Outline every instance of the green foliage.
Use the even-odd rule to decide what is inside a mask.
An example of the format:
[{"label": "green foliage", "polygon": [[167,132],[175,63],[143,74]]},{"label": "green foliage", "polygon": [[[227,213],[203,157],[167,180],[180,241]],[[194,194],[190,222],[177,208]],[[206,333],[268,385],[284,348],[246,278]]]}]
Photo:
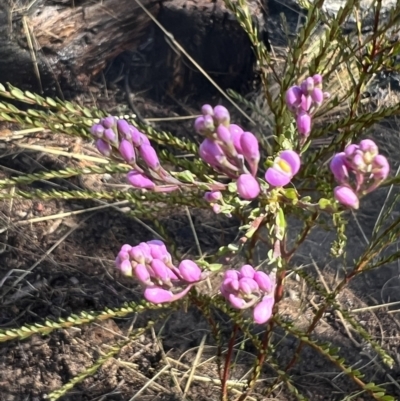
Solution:
[{"label": "green foliage", "polygon": [[[287,59],[278,66],[261,42],[246,0],[225,0],[226,5],[235,15],[240,25],[248,35],[253,47],[262,84],[262,94],[265,104],[251,100],[233,92],[229,94],[251,111],[274,141],[262,140],[266,155],[265,166],[269,163],[276,152],[286,148],[296,134],[284,100],[286,90],[308,75],[322,73],[332,95],[330,102],[319,110],[312,134],[302,150],[303,165],[296,188],[288,188],[274,200],[261,199],[258,206],[240,200],[232,193],[225,199],[227,211],[240,219],[240,238],[231,244],[223,244],[217,253],[198,263],[213,272],[222,269],[221,255],[240,256],[249,262],[254,260],[258,243],[263,242],[271,249],[265,262],[277,270],[278,289],[283,291],[285,277],[292,273],[298,275],[306,286],[310,297],[317,297],[319,304],[308,327],[301,329],[280,314],[279,302],[275,305],[274,316],[265,328],[262,338],[254,334],[252,320],[231,309],[221,297],[204,294],[193,288],[188,300],[199,309],[209,323],[211,332],[217,344],[217,363],[219,375],[223,384],[222,399],[228,400],[226,380],[234,341],[229,345],[224,367],[223,357],[224,337],[217,313],[222,312],[234,323],[234,333],[241,332],[258,351],[247,386],[238,400],[244,400],[254,389],[265,365],[274,373],[273,382],[264,392],[265,398],[282,384],[299,400],[307,400],[291,377],[291,371],[296,365],[304,348],[309,347],[343,373],[375,400],[388,401],[396,399],[382,387],[366,381],[362,372],[350,367],[338,349],[315,339],[315,330],[328,310],[338,312],[364,342],[391,368],[393,360],[387,353],[336,299],[355,276],[390,263],[400,257],[400,252],[390,249],[400,236],[400,218],[391,218],[394,208],[398,206],[399,196],[385,203],[369,243],[332,291],[328,291],[321,280],[294,266],[291,260],[316,226],[336,231],[336,238],[331,248],[332,258],[346,265],[346,229],[349,217],[332,202],[332,180],[326,166],[333,152],[342,150],[345,145],[364,136],[373,125],[400,113],[400,105],[372,110],[363,101],[363,95],[373,77],[383,71],[400,71],[395,59],[400,52],[400,42],[393,43],[391,39],[398,31],[400,4],[394,9],[385,21],[380,21],[381,1],[374,2],[375,21],[373,33],[362,34],[362,23],[358,18],[356,33],[348,35],[340,28],[357,6],[355,0],[349,0],[334,18],[322,11],[323,0],[301,3],[307,10],[306,21],[294,39],[289,41]],[[129,215],[149,219],[178,259],[178,246],[158,218],[160,211],[180,207],[208,208],[201,191],[205,184],[212,182],[217,173],[197,158],[191,159],[181,155],[198,153],[197,144],[187,139],[181,139],[169,132],[162,132],[131,119],[132,123],[144,132],[158,145],[160,158],[175,170],[172,174],[188,184],[197,183],[184,191],[165,194],[138,191],[30,190],[20,187],[39,181],[90,174],[127,173],[131,166],[111,162],[104,159],[82,168],[70,167],[65,169],[17,176],[0,180],[0,189],[13,188],[12,192],[1,191],[0,198],[48,200],[53,199],[100,199],[108,201],[125,200],[135,206]],[[101,110],[91,109],[57,99],[46,98],[8,85],[7,89],[0,84],[0,121],[16,123],[25,128],[37,127],[49,130],[55,135],[64,134],[90,140],[89,127],[108,113]],[[62,319],[0,331],[0,342],[25,339],[35,334],[47,335],[56,330],[163,308],[142,302],[100,312],[85,312]],[[88,369],[47,397],[55,401],[88,376],[93,374],[108,360],[117,355],[122,348],[164,318],[164,311],[146,326],[135,330],[128,339],[114,346]],[[272,341],[274,331],[278,328],[299,342],[289,364],[285,364],[275,357],[277,345]],[[295,217],[304,224],[289,248],[285,248],[290,226],[289,217]],[[7,101],[20,101],[33,107],[23,111]],[[399,176],[390,178],[384,185],[399,185]],[[273,247],[278,242],[281,246],[282,253],[276,256]],[[324,138],[324,145],[314,148],[315,140]],[[182,302],[169,305],[167,309],[183,306]]]}]

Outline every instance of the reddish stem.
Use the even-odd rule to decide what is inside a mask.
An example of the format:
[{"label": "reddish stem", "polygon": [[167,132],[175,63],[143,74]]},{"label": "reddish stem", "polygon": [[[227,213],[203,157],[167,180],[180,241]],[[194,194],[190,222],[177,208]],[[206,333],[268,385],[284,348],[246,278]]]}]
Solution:
[{"label": "reddish stem", "polygon": [[229,378],[229,370],[233,353],[236,336],[239,327],[236,323],[233,328],[233,330],[228,346],[228,351],[226,356],[225,363],[222,380],[222,401],[228,401],[228,395],[227,382]]}]

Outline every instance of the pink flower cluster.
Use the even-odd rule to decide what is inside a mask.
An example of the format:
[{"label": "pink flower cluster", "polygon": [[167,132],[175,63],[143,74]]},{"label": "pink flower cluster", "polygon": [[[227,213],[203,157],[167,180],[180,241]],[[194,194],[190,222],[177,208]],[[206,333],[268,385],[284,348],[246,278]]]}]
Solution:
[{"label": "pink flower cluster", "polygon": [[[127,174],[127,179],[130,184],[137,188],[152,190],[159,192],[167,192],[172,191],[178,188],[177,183],[161,166],[156,151],[151,145],[147,136],[123,119],[116,119],[113,115],[100,120],[99,124],[94,124],[91,128],[91,133],[96,140],[96,146],[100,153],[108,157],[113,157],[126,163],[132,165],[134,169]],[[138,163],[140,157],[141,167]]]},{"label": "pink flower cluster", "polygon": [[358,209],[359,205],[359,198],[377,188],[388,176],[390,171],[390,167],[388,161],[385,156],[379,154],[378,147],[373,140],[365,139],[360,142],[359,145],[353,144],[348,145],[343,152],[336,154],[331,161],[330,168],[335,178],[339,185],[334,190],[334,196],[337,201],[348,208]]},{"label": "pink flower cluster", "polygon": [[310,135],[312,122],[312,116],[322,104],[324,100],[330,96],[329,93],[322,91],[322,77],[319,73],[311,77],[309,77],[302,82],[300,86],[291,86],[286,93],[286,103],[290,111],[295,115],[298,132],[305,138],[306,138]]},{"label": "pink flower cluster", "polygon": [[223,282],[220,288],[221,293],[226,300],[230,303],[233,308],[243,310],[253,308],[253,318],[256,324],[264,324],[271,318],[274,302],[275,279],[261,271],[257,271],[250,265],[243,265],[239,271],[235,270],[226,270],[224,277]]},{"label": "pink flower cluster", "polygon": [[[259,143],[255,135],[250,132],[246,132],[236,124],[230,124],[230,114],[225,107],[218,105],[213,108],[209,105],[203,105],[202,110],[203,115],[197,118],[194,125],[196,131],[206,137],[202,143],[199,152],[201,158],[218,172],[222,173],[236,180],[238,194],[245,200],[255,199],[260,193],[261,189],[256,176],[260,159]],[[280,153],[271,167],[266,170],[265,179],[271,186],[276,187],[287,185],[299,170],[301,162],[298,154],[292,150],[287,150]],[[207,193],[205,197],[212,204],[215,211],[219,210],[218,202],[221,198],[220,193]]]},{"label": "pink flower cluster", "polygon": [[123,245],[115,261],[116,268],[121,271],[123,275],[136,278],[145,289],[144,296],[147,301],[157,304],[172,302],[181,298],[187,294],[194,284],[205,279],[207,274],[202,272],[198,265],[190,260],[182,260],[177,268],[172,262],[171,256],[163,242],[158,240],[151,240],[153,241],[143,242],[136,246]]},{"label": "pink flower cluster", "polygon": [[194,126],[195,130],[205,138],[201,144],[199,149],[200,157],[217,171],[224,174],[229,177],[237,180],[237,187],[239,195],[243,198],[249,200],[256,198],[260,192],[260,187],[258,182],[255,177],[257,173],[260,157],[259,144],[255,135],[250,132],[245,132],[242,128],[235,124],[230,124],[230,115],[228,111],[224,106],[218,105],[214,107],[205,104],[202,108],[202,115],[195,120]]}]

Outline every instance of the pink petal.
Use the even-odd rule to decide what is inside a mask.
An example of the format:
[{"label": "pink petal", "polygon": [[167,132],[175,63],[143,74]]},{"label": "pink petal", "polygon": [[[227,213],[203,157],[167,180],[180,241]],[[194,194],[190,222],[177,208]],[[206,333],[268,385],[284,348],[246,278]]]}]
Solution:
[{"label": "pink petal", "polygon": [[255,270],[251,265],[247,264],[245,265],[243,265],[240,270],[240,273],[242,277],[246,277],[253,278],[255,273]]},{"label": "pink petal", "polygon": [[152,288],[147,288],[144,292],[144,296],[146,300],[155,304],[167,303],[172,301],[174,297],[173,293],[170,291],[163,289],[159,287],[154,287]]},{"label": "pink petal", "polygon": [[275,187],[283,186],[288,184],[291,180],[291,175],[284,172],[273,167],[269,167],[271,168],[268,168],[265,174],[265,180],[271,185]]},{"label": "pink petal", "polygon": [[245,308],[246,304],[246,302],[241,298],[240,298],[233,294],[230,294],[229,297],[229,301],[233,307],[237,309],[241,309]]},{"label": "pink petal", "polygon": [[274,299],[272,297],[268,297],[266,298],[265,298],[255,307],[253,312],[253,316],[255,323],[259,324],[263,324],[267,322],[270,318],[272,315],[272,311],[274,303]]},{"label": "pink petal", "polygon": [[291,168],[291,173],[293,177],[299,171],[301,164],[301,160],[299,154],[292,150],[284,150],[286,151],[282,151],[279,155],[280,159],[281,159],[287,162]]}]

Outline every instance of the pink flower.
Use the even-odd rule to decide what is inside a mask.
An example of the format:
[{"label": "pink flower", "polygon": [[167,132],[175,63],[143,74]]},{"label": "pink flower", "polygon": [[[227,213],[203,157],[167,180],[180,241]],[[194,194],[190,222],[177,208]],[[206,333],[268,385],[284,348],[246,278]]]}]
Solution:
[{"label": "pink flower", "polygon": [[378,155],[376,156],[375,156],[372,162],[373,172],[375,178],[379,180],[385,180],[388,176],[390,171],[390,167],[388,161],[386,157],[382,155]]},{"label": "pink flower", "polygon": [[131,163],[135,162],[135,151],[132,144],[128,140],[124,139],[120,142],[119,148],[119,152],[122,157],[127,163]]},{"label": "pink flower", "polygon": [[207,104],[206,104],[202,106],[201,111],[203,115],[208,115],[212,116],[214,115],[214,111],[211,105]]},{"label": "pink flower", "polygon": [[119,119],[117,122],[117,129],[122,138],[130,140],[131,138],[133,126],[129,124],[126,120],[122,119]]},{"label": "pink flower", "polygon": [[109,117],[102,118],[100,122],[105,128],[111,128],[115,126],[116,125],[116,121],[115,117],[111,116],[107,116]]},{"label": "pink flower", "polygon": [[301,162],[299,155],[294,151],[290,150],[285,150],[280,153],[278,157],[274,161],[273,167],[268,168],[265,174],[265,179],[271,186],[277,187],[286,185],[290,182],[294,175],[298,172],[300,168]]},{"label": "pink flower", "polygon": [[324,98],[324,94],[320,88],[314,88],[310,95],[313,101],[315,102],[317,106],[320,106],[323,102]]},{"label": "pink flower", "polygon": [[127,175],[127,179],[129,183],[133,186],[137,188],[148,189],[153,189],[155,188],[155,184],[147,177],[143,174],[135,170],[131,170]]},{"label": "pink flower", "polygon": [[172,291],[164,289],[160,287],[149,287],[145,289],[144,295],[145,299],[152,303],[157,304],[173,302],[182,298],[187,294],[192,287],[192,285],[189,285],[182,291],[176,294],[172,293]]},{"label": "pink flower", "polygon": [[219,191],[214,191],[210,192],[206,192],[204,196],[204,198],[207,202],[212,203],[216,202],[222,199],[222,193]]},{"label": "pink flower", "polygon": [[118,138],[115,132],[112,128],[109,128],[105,130],[103,136],[107,141],[112,143],[116,143],[118,142]]},{"label": "pink flower", "polygon": [[231,134],[232,140],[233,143],[236,150],[239,154],[242,154],[243,152],[241,145],[241,137],[243,134],[243,129],[237,125],[233,124],[230,124],[229,126],[229,130]]},{"label": "pink flower", "polygon": [[260,187],[258,181],[250,174],[241,174],[237,180],[237,190],[240,197],[246,200],[250,200],[254,199],[259,195],[260,191]]},{"label": "pink flower", "polygon": [[170,290],[166,290],[160,287],[148,287],[144,292],[144,296],[146,300],[152,303],[156,304],[167,303],[172,301],[174,297],[174,295]]},{"label": "pink flower", "polygon": [[148,270],[145,265],[141,264],[137,264],[135,268],[135,277],[143,284],[149,286],[149,285],[153,285],[152,281],[150,279],[150,275]]},{"label": "pink flower", "polygon": [[248,264],[241,266],[240,273],[241,277],[244,277],[253,278],[256,272],[254,268],[250,265]]},{"label": "pink flower", "polygon": [[94,124],[91,128],[91,134],[96,137],[98,138],[102,138],[105,130],[104,126],[100,124]]},{"label": "pink flower", "polygon": [[255,271],[251,265],[244,265],[239,271],[233,270],[229,270],[225,272],[223,281],[220,290],[221,294],[230,304],[233,308],[241,310],[253,308],[253,316],[255,323],[264,324],[271,316],[274,303],[274,292],[275,284],[271,278],[266,273]]},{"label": "pink flower", "polygon": [[311,131],[311,117],[306,111],[302,110],[297,115],[296,120],[297,128],[300,134],[304,136],[304,137],[308,137]]},{"label": "pink flower", "polygon": [[220,162],[225,156],[223,151],[221,148],[216,142],[209,138],[206,138],[201,144],[199,149],[200,157],[207,163],[214,167],[220,166]]},{"label": "pink flower", "polygon": [[216,133],[219,140],[225,144],[231,144],[232,142],[231,134],[229,130],[226,126],[222,125],[219,125],[216,130]]},{"label": "pink flower", "polygon": [[286,98],[285,98],[287,106],[288,106],[289,110],[294,111],[296,111],[299,106],[300,106],[301,102],[301,98],[303,94],[302,89],[298,86],[291,86],[286,93]]},{"label": "pink flower", "polygon": [[193,283],[201,280],[202,276],[202,272],[198,265],[192,261],[190,260],[185,260],[181,261],[178,268],[181,276],[187,283]]},{"label": "pink flower", "polygon": [[346,186],[339,186],[334,189],[334,196],[337,201],[343,205],[350,208],[357,209],[359,208],[359,201],[358,197],[354,191],[350,188]]},{"label": "pink flower", "polygon": [[194,124],[194,128],[197,133],[202,134],[206,131],[205,126],[204,120],[204,116],[200,116],[195,120]]},{"label": "pink flower", "polygon": [[152,258],[159,259],[165,262],[165,263],[170,262],[172,258],[165,245],[162,241],[158,240],[153,240],[146,242],[149,247]]},{"label": "pink flower", "polygon": [[150,145],[144,143],[139,147],[140,154],[143,160],[144,160],[148,167],[154,170],[158,169],[160,167],[160,163],[156,152],[154,148]]},{"label": "pink flower", "polygon": [[103,155],[107,157],[108,157],[111,155],[112,149],[111,145],[107,142],[101,139],[98,139],[96,142],[96,146],[99,152]]},{"label": "pink flower", "polygon": [[240,143],[243,155],[250,167],[251,172],[254,177],[257,172],[258,165],[260,158],[259,144],[257,138],[250,132],[243,132],[240,138]]},{"label": "pink flower", "polygon": [[346,165],[346,156],[344,152],[343,152],[336,154],[333,158],[330,163],[330,169],[338,183],[344,183],[348,181],[349,175],[348,169]]},{"label": "pink flower", "polygon": [[262,291],[269,292],[271,292],[273,288],[273,283],[270,277],[265,273],[261,271],[256,271],[253,278],[257,283],[259,287]]},{"label": "pink flower", "polygon": [[223,106],[222,105],[218,105],[214,107],[214,119],[216,122],[216,124],[217,126],[221,124],[228,126],[229,126],[230,118],[230,114],[228,110]]},{"label": "pink flower", "polygon": [[271,318],[273,309],[274,302],[274,298],[272,297],[265,297],[261,302],[256,305],[253,312],[253,316],[255,323],[260,324],[264,324]]}]

